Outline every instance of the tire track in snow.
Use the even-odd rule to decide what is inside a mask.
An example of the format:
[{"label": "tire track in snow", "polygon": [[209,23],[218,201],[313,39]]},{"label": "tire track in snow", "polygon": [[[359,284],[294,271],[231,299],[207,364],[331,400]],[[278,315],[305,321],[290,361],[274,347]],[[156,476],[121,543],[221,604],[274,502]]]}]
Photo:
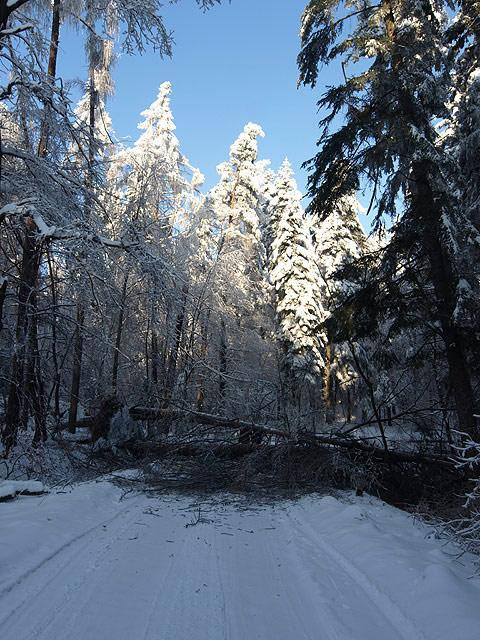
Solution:
[{"label": "tire track in snow", "polygon": [[[283,599],[287,604],[290,611],[297,621],[298,625],[302,630],[306,640],[317,640],[310,633],[305,623],[305,618],[298,612],[297,607],[292,603],[297,601],[298,593],[292,587],[292,581],[287,582],[282,573],[278,569],[278,559],[274,558],[272,547],[271,545],[267,545],[267,552],[269,556],[272,567],[274,567],[274,572],[277,577],[279,582],[286,597]],[[329,632],[328,637],[323,640],[337,640],[338,636],[334,639]],[[294,586],[298,586],[297,582]]]},{"label": "tire track in snow", "polygon": [[229,637],[225,609],[225,596],[222,573],[217,559],[219,547],[215,529],[209,524],[199,524],[199,528],[185,528],[182,522],[181,532],[183,536],[182,547],[184,553],[176,554],[175,568],[178,578],[169,582],[168,595],[160,604],[160,608],[153,620],[161,618],[163,630],[155,635],[146,635],[144,640],[171,640],[177,638],[192,638],[206,640],[225,640]]},{"label": "tire track in snow", "polygon": [[[168,585],[169,581],[176,563],[176,558],[174,554],[172,554],[167,570],[163,576],[163,579],[158,581],[156,586],[155,593],[145,627],[142,633],[142,639],[147,640],[151,636],[151,632],[155,617],[158,611],[158,606],[161,600],[161,596],[165,594],[165,586]],[[184,542],[181,547],[184,548]]]},{"label": "tire track in snow", "polygon": [[[222,583],[222,590],[225,594],[229,615],[227,637],[237,640],[245,640],[253,638],[284,640],[357,640],[346,634],[343,625],[326,607],[319,606],[319,599],[314,597],[299,569],[298,557],[291,553],[289,542],[292,536],[291,529],[286,530],[274,510],[269,510],[264,514],[267,518],[255,516],[245,524],[232,518],[233,532],[241,531],[230,538],[223,538],[224,549],[218,549],[222,567],[222,582],[226,582],[226,590]],[[230,547],[227,540],[231,541]]]},{"label": "tire track in snow", "polygon": [[31,577],[45,565],[55,559],[56,557],[72,547],[84,538],[95,532],[102,527],[106,526],[114,521],[126,511],[128,511],[128,506],[113,516],[112,517],[93,526],[67,541],[32,567],[25,571],[7,585],[0,589],[0,598],[1,598],[13,591],[16,587],[21,585],[26,579]]},{"label": "tire track in snow", "polygon": [[[128,520],[120,524],[118,528],[113,531],[104,531],[107,538],[102,541],[98,540],[89,544],[85,547],[89,560],[87,567],[82,556],[81,561],[81,566],[76,565],[79,554],[68,563],[69,572],[62,590],[55,589],[53,593],[55,599],[60,590],[61,594],[54,606],[49,609],[49,615],[35,625],[35,629],[25,640],[46,638],[50,640],[51,636],[50,629],[65,610],[71,611],[71,602],[74,601],[73,613],[67,626],[63,631],[64,637],[71,638],[77,622],[81,614],[81,609],[79,593],[85,602],[85,595],[90,598],[92,589],[90,583],[90,578],[103,570],[105,563],[109,561],[110,554],[117,552],[119,542],[131,525],[136,516],[136,511],[128,509],[125,515],[130,515]],[[49,584],[60,578],[67,567],[67,564]],[[73,580],[71,576],[71,564],[74,568]],[[88,582],[88,589],[84,588]],[[88,549],[92,548],[91,554]]]},{"label": "tire track in snow", "polygon": [[[65,583],[60,581],[63,577],[62,572],[49,587],[54,604],[47,604],[51,615],[43,616],[41,609],[34,627],[22,640],[63,640],[67,638],[74,640],[118,638],[118,620],[121,626],[134,623],[135,632],[120,636],[132,639],[153,637],[158,638],[158,627],[153,629],[158,604],[162,602],[161,596],[170,593],[168,586],[176,560],[173,553],[164,566],[165,554],[152,556],[152,543],[162,539],[165,533],[158,518],[154,518],[149,525],[145,523],[136,536],[132,537],[134,529],[151,501],[140,495],[128,511],[128,518],[116,529],[104,533],[109,536],[85,549],[85,555],[88,559],[88,568],[82,558],[75,558],[69,565]],[[112,611],[108,609],[113,601],[125,594],[125,587],[128,591],[128,600]],[[132,608],[132,594],[144,603],[140,614]],[[148,595],[148,605],[143,599],[145,592],[139,594],[138,589],[143,585],[152,590]],[[136,577],[138,564],[134,560],[143,562],[140,583]],[[95,612],[101,610],[103,615],[96,618]],[[13,634],[11,640],[19,640]],[[93,621],[93,630],[88,621]],[[177,552],[183,550],[183,543]],[[101,627],[95,628],[96,623]]]},{"label": "tire track in snow", "polygon": [[222,574],[219,551],[219,547],[220,541],[219,534],[215,529],[214,531],[213,539],[215,546],[215,566],[217,578],[220,589],[220,607],[223,625],[223,639],[228,640],[229,634],[229,623],[226,611],[227,611],[225,588],[225,583]]},{"label": "tire track in snow", "polygon": [[[280,518],[276,523],[278,528],[282,533],[281,540],[277,540],[277,550],[281,564],[277,570],[281,578],[287,596],[286,600],[291,606],[294,601],[299,611],[292,607],[296,617],[302,621],[310,620],[310,630],[302,623],[302,627],[310,640],[317,640],[319,629],[322,633],[321,640],[363,640],[356,632],[352,633],[339,613],[338,603],[333,604],[331,598],[333,590],[318,582],[306,568],[312,564],[313,554],[308,553],[308,566],[305,560],[305,554],[300,553],[298,545],[298,538],[304,533],[301,529],[298,537],[296,529],[292,527],[287,511],[283,509]],[[322,571],[322,578],[334,583],[334,572]],[[368,635],[368,640],[372,640],[374,636]],[[396,640],[389,637],[388,640]]]},{"label": "tire track in snow", "polygon": [[400,637],[406,640],[426,640],[424,634],[416,628],[413,623],[390,597],[383,593],[373,581],[349,560],[323,539],[320,533],[315,530],[309,522],[304,518],[299,521],[287,511],[288,517],[299,532],[305,532],[311,543],[319,548],[350,577],[353,582],[364,592],[366,596],[390,624]]},{"label": "tire track in snow", "polygon": [[[71,539],[32,568],[27,571],[3,591],[0,597],[2,604],[10,598],[15,599],[17,588],[21,587],[30,580],[34,579],[34,585],[22,593],[20,598],[10,608],[9,612],[0,622],[3,639],[11,626],[10,621],[15,626],[17,622],[14,615],[22,609],[22,616],[26,616],[27,612],[39,606],[38,600],[53,583],[80,557],[82,565],[80,579],[76,573],[73,581],[69,583],[67,578],[67,589],[63,583],[60,590],[53,595],[60,593],[60,600],[54,608],[49,608],[41,612],[33,631],[26,637],[37,637],[51,625],[64,606],[71,601],[74,596],[85,583],[92,572],[96,571],[100,565],[100,559],[112,548],[112,541],[118,540],[119,536],[131,525],[131,518],[125,522],[120,522],[113,532],[105,527],[130,513],[130,507],[126,507],[112,517],[92,527]],[[99,531],[106,533],[107,539],[103,539],[101,544],[98,540],[93,540],[94,550],[93,555],[88,556],[90,560],[89,565],[85,567],[85,554],[92,545],[91,535]],[[62,557],[64,551],[71,551],[66,558]],[[54,567],[50,567],[53,561]],[[81,541],[85,543],[79,545]]]}]

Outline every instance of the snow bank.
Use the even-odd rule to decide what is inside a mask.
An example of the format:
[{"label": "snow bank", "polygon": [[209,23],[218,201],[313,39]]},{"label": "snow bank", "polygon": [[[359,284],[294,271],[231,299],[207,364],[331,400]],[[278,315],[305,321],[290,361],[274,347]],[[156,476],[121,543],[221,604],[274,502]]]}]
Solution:
[{"label": "snow bank", "polygon": [[16,494],[15,488],[13,484],[14,483],[10,483],[4,482],[0,484],[0,500],[4,500],[13,498]]},{"label": "snow bank", "polygon": [[41,495],[44,491],[44,487],[42,483],[38,481],[34,481],[30,480],[26,481],[10,481],[0,482],[0,500],[5,500],[12,499],[17,495]]}]

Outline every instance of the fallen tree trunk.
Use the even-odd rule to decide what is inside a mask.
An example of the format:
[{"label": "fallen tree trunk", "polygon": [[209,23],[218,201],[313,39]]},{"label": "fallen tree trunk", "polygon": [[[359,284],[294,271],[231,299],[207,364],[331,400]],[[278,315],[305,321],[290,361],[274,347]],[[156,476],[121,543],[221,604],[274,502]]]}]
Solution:
[{"label": "fallen tree trunk", "polygon": [[436,464],[453,465],[452,459],[442,456],[406,452],[381,448],[367,443],[361,439],[343,438],[308,432],[298,432],[295,437],[286,431],[257,424],[243,420],[194,411],[164,409],[148,407],[137,407],[130,408],[129,413],[131,418],[135,420],[156,420],[169,418],[173,419],[184,418],[195,423],[230,428],[235,430],[246,429],[266,435],[275,435],[298,445],[312,445],[338,447],[342,449],[357,451],[372,455],[375,459],[386,462],[402,462],[422,464]]},{"label": "fallen tree trunk", "polygon": [[135,406],[129,409],[129,416],[134,420],[161,420],[169,418],[173,419],[184,418],[196,423],[215,426],[230,428],[237,430],[243,428],[262,432],[266,434],[275,435],[285,438],[289,438],[289,434],[285,431],[269,427],[265,425],[258,425],[254,423],[236,418],[230,418],[194,411],[165,409]]},{"label": "fallen tree trunk", "polygon": [[452,465],[452,460],[446,457],[431,455],[412,453],[388,449],[388,450],[368,444],[361,440],[355,439],[345,439],[341,438],[324,436],[320,434],[309,434],[305,441],[317,444],[334,446],[346,449],[360,451],[371,455],[380,461],[405,462],[423,464],[434,464],[438,463]]},{"label": "fallen tree trunk", "polygon": [[226,460],[236,460],[252,453],[257,450],[257,446],[238,443],[228,444],[229,443],[213,444],[206,442],[172,443],[128,441],[116,446],[136,456],[175,456],[189,458],[205,455],[212,455],[216,458]]}]

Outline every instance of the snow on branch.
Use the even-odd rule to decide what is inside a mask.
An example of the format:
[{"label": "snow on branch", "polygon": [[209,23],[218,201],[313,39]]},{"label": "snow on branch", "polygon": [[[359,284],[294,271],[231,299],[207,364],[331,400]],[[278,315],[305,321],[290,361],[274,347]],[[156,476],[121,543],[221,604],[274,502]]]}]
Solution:
[{"label": "snow on branch", "polygon": [[34,203],[30,200],[6,204],[0,211],[0,223],[8,217],[30,217],[35,224],[37,231],[37,238],[40,242],[60,240],[68,240],[75,239],[97,244],[110,248],[114,248],[127,250],[139,244],[135,242],[127,242],[123,240],[116,240],[87,231],[72,229],[67,227],[63,228],[52,225],[48,225],[44,219],[35,208]]},{"label": "snow on branch", "polygon": [[26,24],[19,25],[15,27],[0,30],[0,39],[5,37],[14,36],[25,31],[34,29],[34,25],[31,23],[24,23]]}]

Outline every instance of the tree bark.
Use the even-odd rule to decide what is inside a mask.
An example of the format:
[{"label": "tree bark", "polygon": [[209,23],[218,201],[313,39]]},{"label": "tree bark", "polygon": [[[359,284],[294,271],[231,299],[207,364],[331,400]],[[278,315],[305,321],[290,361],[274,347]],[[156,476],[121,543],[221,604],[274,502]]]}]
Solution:
[{"label": "tree bark", "polygon": [[52,361],[54,369],[54,377],[53,386],[49,396],[49,404],[52,394],[54,397],[54,415],[57,421],[60,419],[60,373],[57,350],[57,293],[55,281],[55,274],[53,268],[51,253],[47,250],[47,259],[49,271],[50,287],[52,306],[51,328],[52,332]]},{"label": "tree bark", "polygon": [[43,387],[40,376],[39,361],[40,356],[38,342],[37,317],[37,291],[34,289],[30,298],[27,333],[23,386],[23,394],[22,421],[26,429],[29,415],[33,415],[35,425],[35,429],[33,443],[35,445],[41,441],[46,441],[46,420],[43,393]]},{"label": "tree bark", "polygon": [[472,381],[466,354],[466,347],[464,337],[454,322],[456,280],[452,267],[451,260],[440,237],[441,212],[434,199],[427,161],[415,163],[412,170],[412,179],[415,188],[414,207],[418,218],[422,223],[420,239],[424,247],[430,266],[430,273],[436,299],[437,317],[441,327],[448,367],[448,380],[453,393],[458,421],[459,429],[475,437],[477,433],[475,418],[475,404]]},{"label": "tree bark", "polygon": [[24,372],[26,358],[27,340],[29,318],[32,314],[31,303],[31,298],[35,293],[37,285],[38,273],[41,257],[41,249],[36,240],[36,226],[32,218],[28,217],[24,220],[26,228],[24,236],[18,295],[18,304],[14,351],[12,361],[5,419],[5,425],[2,435],[2,439],[7,455],[16,442],[17,433],[23,405],[25,401]]},{"label": "tree bark", "polygon": [[324,381],[323,391],[325,408],[325,414],[326,424],[330,425],[334,423],[335,418],[334,387],[334,383],[332,373],[332,368],[333,346],[331,339],[329,338],[326,345],[325,354]]},{"label": "tree bark", "polygon": [[170,353],[167,369],[165,391],[165,401],[167,406],[172,395],[175,384],[176,373],[179,351],[182,339],[187,299],[188,288],[186,284],[182,288],[182,298],[181,305],[176,317],[174,342],[173,347]]},{"label": "tree bark", "polygon": [[220,374],[219,381],[219,387],[220,405],[223,407],[225,403],[226,389],[226,379],[225,377],[227,373],[227,343],[226,324],[223,317],[220,322],[220,335],[219,358],[219,370]]},{"label": "tree bark", "polygon": [[[83,329],[85,313],[83,295],[81,291],[77,299],[77,314],[75,334],[73,363],[68,424],[68,428],[71,433],[75,433],[79,401],[83,351]],[[89,130],[88,153],[88,162],[85,174],[85,193],[84,212],[85,222],[91,217],[92,203],[93,177],[93,166],[95,155],[94,134],[95,136],[95,112],[97,101],[97,92],[95,87],[94,68],[91,58],[89,61]],[[87,12],[90,12],[90,3],[87,3]]]},{"label": "tree bark", "polygon": [[124,278],[121,295],[120,310],[118,319],[114,353],[112,371],[112,388],[115,392],[117,388],[119,361],[119,357],[124,321],[126,300],[128,280],[129,275],[127,273]]},{"label": "tree bark", "polygon": [[[208,347],[208,330],[210,314],[210,310],[208,310],[205,316],[200,323],[200,359],[201,363],[206,359]],[[205,382],[204,375],[200,368],[198,380],[198,384],[196,396],[196,405],[197,411],[202,412],[204,411],[205,399]]]},{"label": "tree bark", "polygon": [[[53,0],[52,11],[52,19],[49,54],[49,59],[47,73],[50,79],[54,81],[56,74],[57,63],[60,32],[60,0]],[[37,155],[41,158],[47,156],[49,137],[49,128],[46,113],[42,123]]]},{"label": "tree bark", "polygon": [[77,420],[80,390],[83,344],[84,307],[79,303],[77,305],[77,312],[75,336],[72,375],[68,424],[68,431],[75,434],[75,427]]},{"label": "tree bark", "polygon": [[152,330],[151,337],[151,361],[152,383],[157,384],[158,382],[158,373],[159,357],[158,340],[158,336],[155,330]]},{"label": "tree bark", "polygon": [[3,327],[3,310],[6,297],[6,293],[8,285],[8,280],[4,277],[0,279],[1,284],[0,287],[0,333]]}]

